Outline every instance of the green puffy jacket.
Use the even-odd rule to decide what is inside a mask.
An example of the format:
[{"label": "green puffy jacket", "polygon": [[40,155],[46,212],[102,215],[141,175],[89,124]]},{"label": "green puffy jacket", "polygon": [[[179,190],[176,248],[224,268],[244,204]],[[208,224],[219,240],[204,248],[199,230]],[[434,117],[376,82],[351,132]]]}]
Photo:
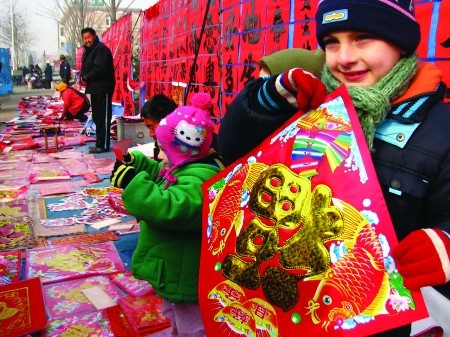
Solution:
[{"label": "green puffy jacket", "polygon": [[140,221],[140,232],[137,246],[131,261],[131,271],[136,278],[148,281],[162,298],[172,302],[198,302],[198,279],[201,243],[202,211],[202,202],[203,196],[201,185],[220,171],[219,167],[202,162],[189,163],[177,169],[172,174],[178,178],[178,183],[172,183],[168,188],[164,189],[165,179],[157,177],[162,165],[138,152],[133,152],[135,159],[133,165],[137,173],[123,192],[122,197],[126,209]]}]

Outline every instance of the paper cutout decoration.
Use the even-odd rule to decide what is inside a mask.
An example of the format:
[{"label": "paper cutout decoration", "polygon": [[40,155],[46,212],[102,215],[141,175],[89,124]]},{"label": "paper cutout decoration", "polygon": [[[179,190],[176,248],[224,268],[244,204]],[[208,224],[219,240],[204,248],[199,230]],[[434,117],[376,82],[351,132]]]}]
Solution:
[{"label": "paper cutout decoration", "polygon": [[146,281],[137,279],[132,276],[131,271],[127,270],[127,271],[110,276],[112,282],[118,286],[127,293],[132,296],[136,296],[137,297],[146,295],[154,292],[152,286]]},{"label": "paper cutout decoration", "polygon": [[0,217],[0,251],[18,248],[28,248],[35,244],[36,240],[31,218],[29,217]]},{"label": "paper cutout decoration", "polygon": [[[87,231],[86,226],[81,223],[72,224],[68,225],[69,224],[58,226],[48,226],[49,222],[45,221],[44,223],[38,221],[35,225],[36,236],[41,237],[52,237],[70,235],[82,233],[86,233]],[[50,219],[54,225],[56,219]],[[65,222],[61,221],[61,225]]]},{"label": "paper cutout decoration", "polygon": [[102,180],[96,173],[92,171],[89,171],[82,174],[82,178],[86,180],[89,184],[98,183],[96,182],[101,182]]},{"label": "paper cutout decoration", "polygon": [[51,319],[64,317],[72,315],[97,311],[95,307],[83,293],[82,291],[97,286],[101,287],[112,300],[117,303],[118,299],[123,296],[121,291],[111,281],[108,276],[93,276],[95,277],[90,277],[47,285],[44,285],[44,298],[48,315]]},{"label": "paper cutout decoration", "polygon": [[148,295],[137,297],[127,296],[119,299],[119,304],[123,311],[127,319],[131,324],[134,330],[140,334],[148,334],[162,330],[171,325],[169,319],[162,315],[162,298],[154,294],[148,294]]},{"label": "paper cutout decoration", "polygon": [[22,181],[18,183],[10,182],[0,183],[0,202],[7,202],[17,200],[21,200],[26,199],[29,185],[29,182],[23,181],[22,183]]},{"label": "paper cutout decoration", "polygon": [[55,163],[51,163],[33,164],[33,166],[30,170],[30,174],[29,178],[31,183],[35,183],[52,181],[69,180],[71,179],[70,173],[66,170],[60,166],[54,167]]},{"label": "paper cutout decoration", "polygon": [[45,331],[42,332],[41,337],[77,336],[98,337],[115,337],[110,328],[110,323],[105,309],[101,311],[85,314],[75,315],[61,319],[50,320],[49,323]]},{"label": "paper cutout decoration", "polygon": [[241,336],[259,336],[268,331],[270,336],[324,335],[331,336],[365,336],[412,322],[426,316],[426,310],[420,292],[412,293],[403,286],[401,277],[396,270],[390,251],[397,242],[376,175],[357,117],[346,90],[342,87],[328,97],[327,103],[303,116],[296,115],[258,147],[203,185],[204,190],[202,247],[200,269],[199,300],[207,335]]},{"label": "paper cutout decoration", "polygon": [[118,235],[112,232],[100,232],[98,233],[93,233],[80,235],[70,236],[61,238],[46,240],[45,244],[50,246],[61,245],[80,243],[86,244],[99,243],[111,241],[116,241],[120,239]]},{"label": "paper cutout decoration", "polygon": [[95,244],[70,244],[53,247],[49,247],[30,249],[26,251],[26,277],[28,278],[40,276],[44,284],[62,280],[66,280],[91,275],[106,274],[124,271],[124,267],[116,248],[112,242]]},{"label": "paper cutout decoration", "polygon": [[115,336],[126,337],[136,337],[137,335],[130,323],[126,318],[121,307],[119,305],[111,307],[106,309],[110,323],[111,329]]},{"label": "paper cutout decoration", "polygon": [[6,285],[0,286],[0,335],[3,337],[13,337],[20,336],[35,332],[45,328],[47,321],[42,294],[41,282],[39,278],[34,278],[22,281]]},{"label": "paper cutout decoration", "polygon": [[0,217],[23,217],[28,215],[28,201],[24,200],[20,200],[22,201],[13,201],[5,203],[0,203]]},{"label": "paper cutout decoration", "polygon": [[21,264],[21,252],[18,250],[14,250],[16,251],[0,252],[0,286],[12,283],[12,282],[16,282],[20,280]]}]

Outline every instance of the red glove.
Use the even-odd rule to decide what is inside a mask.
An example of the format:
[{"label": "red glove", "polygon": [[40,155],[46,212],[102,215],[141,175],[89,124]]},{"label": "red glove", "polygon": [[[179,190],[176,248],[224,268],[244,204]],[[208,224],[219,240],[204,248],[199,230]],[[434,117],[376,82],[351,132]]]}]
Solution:
[{"label": "red glove", "polygon": [[296,107],[301,111],[307,112],[308,111],[316,108],[323,103],[326,95],[326,88],[322,81],[317,78],[312,74],[300,68],[293,68],[278,76],[275,86],[277,90],[292,106]]},{"label": "red glove", "polygon": [[450,281],[450,235],[439,229],[420,229],[412,232],[397,245],[392,251],[392,255],[396,261],[397,268],[399,272],[404,278],[404,283],[406,287],[413,290],[417,290],[422,287],[427,286],[441,285]]}]

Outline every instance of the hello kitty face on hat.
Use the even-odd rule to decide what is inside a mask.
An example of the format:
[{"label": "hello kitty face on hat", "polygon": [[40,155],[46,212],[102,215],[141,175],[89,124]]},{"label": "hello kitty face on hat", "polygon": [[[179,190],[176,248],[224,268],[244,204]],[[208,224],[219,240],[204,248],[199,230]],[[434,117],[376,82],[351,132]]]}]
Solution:
[{"label": "hello kitty face on hat", "polygon": [[214,125],[209,114],[209,109],[211,105],[211,99],[209,94],[202,93],[198,93],[193,96],[192,100],[193,106],[181,106],[160,121],[159,125],[155,131],[155,135],[162,149],[166,154],[170,169],[161,172],[168,182],[167,186],[177,181],[176,177],[172,173],[177,168],[189,162],[194,162],[208,155],[210,151],[210,146],[212,141]]},{"label": "hello kitty face on hat", "polygon": [[[174,143],[178,144],[181,146],[185,145],[187,149],[188,148],[199,148],[204,144],[206,132],[205,128],[199,125],[195,125],[191,124],[184,120],[180,120],[176,126],[173,131],[175,138]],[[186,152],[185,150],[181,152]]]}]

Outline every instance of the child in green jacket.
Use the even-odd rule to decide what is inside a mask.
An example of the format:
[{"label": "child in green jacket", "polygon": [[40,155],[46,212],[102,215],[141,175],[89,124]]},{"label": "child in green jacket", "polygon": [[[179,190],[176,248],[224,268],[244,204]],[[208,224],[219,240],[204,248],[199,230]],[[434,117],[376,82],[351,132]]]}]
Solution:
[{"label": "child in green jacket", "polygon": [[195,94],[192,100],[193,106],[181,106],[162,120],[156,130],[156,137],[160,147],[159,162],[145,156],[139,152],[133,152],[125,156],[126,163],[117,162],[111,176],[111,183],[115,186],[124,189],[122,197],[126,210],[140,220],[140,232],[137,246],[132,258],[131,269],[135,278],[147,280],[163,299],[163,314],[171,320],[172,336],[205,336],[198,300],[198,279],[201,241],[202,183],[210,179],[223,168],[219,156],[209,148],[212,140],[213,124],[208,111],[211,104],[210,96],[206,94]]}]

